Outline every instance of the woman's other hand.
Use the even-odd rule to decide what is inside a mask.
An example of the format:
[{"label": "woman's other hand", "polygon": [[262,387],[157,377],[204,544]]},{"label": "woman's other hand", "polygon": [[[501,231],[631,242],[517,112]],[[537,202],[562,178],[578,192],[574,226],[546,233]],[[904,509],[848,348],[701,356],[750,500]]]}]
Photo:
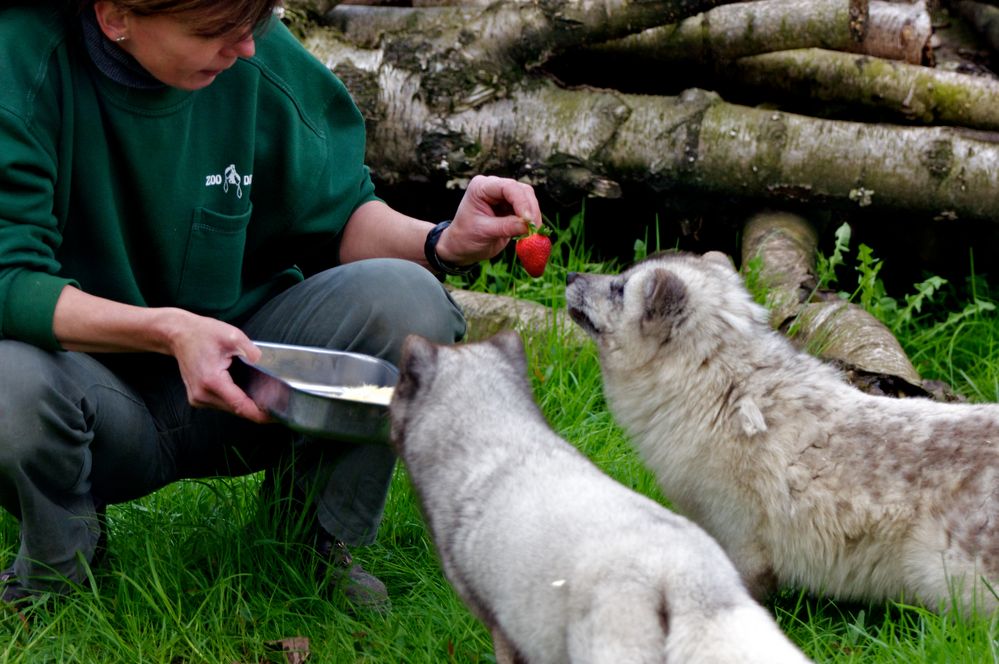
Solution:
[{"label": "woman's other hand", "polygon": [[89,294],[68,285],[62,292],[56,306],[53,318],[53,329],[56,337],[66,350],[95,353],[106,352],[158,352],[176,358],[191,406],[216,408],[261,423],[270,421],[269,415],[259,409],[249,396],[234,383],[228,371],[229,366],[241,356],[254,363],[261,355],[260,349],[238,328],[218,320],[173,307],[149,308],[123,304]]},{"label": "woman's other hand", "polygon": [[171,346],[187,391],[188,401],[193,407],[207,407],[226,411],[255,422],[262,423],[270,421],[270,417],[256,405],[248,395],[234,383],[228,369],[232,363],[244,356],[250,363],[259,359],[261,352],[241,330],[224,322],[200,316],[191,316],[184,330],[174,337]]}]

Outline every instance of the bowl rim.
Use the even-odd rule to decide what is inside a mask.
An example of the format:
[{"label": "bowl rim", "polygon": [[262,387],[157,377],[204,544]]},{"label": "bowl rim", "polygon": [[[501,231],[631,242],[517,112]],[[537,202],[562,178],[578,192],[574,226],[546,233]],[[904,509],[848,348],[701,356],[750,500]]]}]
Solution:
[{"label": "bowl rim", "polygon": [[[309,354],[320,355],[332,355],[350,357],[382,365],[398,380],[399,370],[397,366],[385,359],[362,353],[332,349],[315,346],[308,346],[275,342],[254,341],[255,345],[262,348],[299,351]],[[267,366],[249,361],[245,356],[239,354],[238,358],[245,364],[277,380],[288,383],[287,379],[279,375]],[[306,390],[299,391],[310,393]]]}]

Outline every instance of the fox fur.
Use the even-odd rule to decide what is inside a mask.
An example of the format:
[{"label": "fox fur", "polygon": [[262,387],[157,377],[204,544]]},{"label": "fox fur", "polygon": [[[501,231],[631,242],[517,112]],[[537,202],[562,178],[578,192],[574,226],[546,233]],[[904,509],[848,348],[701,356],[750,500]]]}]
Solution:
[{"label": "fox fur", "polygon": [[617,275],[569,274],[566,296],[570,316],[593,337],[599,350],[605,395],[612,413],[630,437],[671,503],[719,541],[756,597],[762,598],[778,586],[791,586],[841,598],[918,602],[935,611],[952,605],[992,612],[998,606],[994,589],[999,579],[999,406],[943,403],[923,398],[898,399],[867,394],[850,385],[837,369],[802,351],[768,326],[766,309],[755,303],[727,257],[714,251],[703,256],[681,253],[652,256]]},{"label": "fox fur", "polygon": [[717,543],[693,523],[610,478],[551,429],[534,401],[520,336],[510,331],[483,342],[443,347],[413,335],[406,340],[400,365],[400,377],[390,408],[393,443],[405,465],[424,514],[446,576],[466,605],[491,631],[498,662],[535,664],[582,663],[628,664],[699,662],[776,664],[808,661],[780,630],[772,616],[749,596],[738,574]]}]

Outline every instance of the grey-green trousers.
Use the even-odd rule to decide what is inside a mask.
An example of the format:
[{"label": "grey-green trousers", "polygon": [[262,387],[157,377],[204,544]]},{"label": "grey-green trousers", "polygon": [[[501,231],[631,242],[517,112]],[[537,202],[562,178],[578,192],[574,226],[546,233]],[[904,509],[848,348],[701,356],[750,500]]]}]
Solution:
[{"label": "grey-green trousers", "polygon": [[[259,425],[216,410],[191,408],[174,358],[150,354],[51,353],[18,341],[0,339],[0,504],[20,521],[20,545],[13,569],[26,587],[57,590],[84,579],[80,558],[91,561],[99,533],[94,505],[123,502],[146,495],[182,478],[241,475],[273,467],[282,459],[309,446],[310,442],[279,424]],[[464,335],[465,322],[460,311],[431,272],[409,261],[377,259],[348,264],[319,273],[272,299],[241,326],[251,339],[353,351],[376,356],[397,364],[404,338],[412,332],[442,343],[453,343]],[[301,474],[312,475],[319,525],[349,545],[368,544],[375,538],[396,458],[387,446],[322,443],[322,458]]]}]

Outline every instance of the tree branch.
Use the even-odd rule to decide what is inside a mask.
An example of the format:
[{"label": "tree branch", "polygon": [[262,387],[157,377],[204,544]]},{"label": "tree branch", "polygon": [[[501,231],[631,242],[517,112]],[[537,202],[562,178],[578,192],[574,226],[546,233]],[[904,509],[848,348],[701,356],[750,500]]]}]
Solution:
[{"label": "tree branch", "polygon": [[742,84],[752,86],[756,89],[787,96],[806,96],[816,100],[837,102],[889,112],[907,121],[915,120],[927,124],[953,125],[986,130],[999,130],[999,80],[875,58],[819,49],[802,49],[758,55],[737,60],[728,72]]},{"label": "tree branch", "polygon": [[664,63],[696,62],[700,65],[724,63],[739,57],[767,52],[816,46],[832,49],[846,50],[861,43],[867,30],[868,14],[868,0],[757,0],[722,6],[686,19],[678,23],[649,29],[634,35],[595,46],[591,50],[607,58],[638,57]]},{"label": "tree branch", "polygon": [[913,64],[932,63],[930,40],[933,32],[931,18],[926,8],[925,0],[918,0],[913,3],[872,0],[870,4],[868,29],[861,44],[844,50],[890,59],[900,60]]},{"label": "tree branch", "polygon": [[435,43],[429,50],[434,60],[432,69],[444,68],[450,71],[479,72],[479,77],[487,80],[498,75],[505,75],[513,68],[530,68],[559,51],[618,38],[655,26],[673,22],[732,0],[598,0],[583,3],[576,0],[546,0],[542,2],[519,0],[515,2],[497,2],[487,5],[412,9],[404,8],[377,8],[341,5],[326,14],[325,19],[348,35],[358,31],[358,24],[366,23],[365,33],[380,32],[380,46],[387,52],[408,52],[411,56],[427,55],[426,51],[414,50]]},{"label": "tree branch", "polygon": [[999,198],[990,194],[999,188],[999,146],[972,139],[946,127],[906,127],[827,120],[725,103],[714,94],[692,89],[679,97],[631,95],[606,90],[562,89],[546,79],[521,77],[503,89],[426,89],[428,73],[419,65],[388,58],[380,51],[354,49],[331,30],[315,30],[304,39],[307,47],[344,79],[369,122],[369,162],[378,175],[390,181],[409,177],[459,180],[478,172],[501,172],[542,182],[562,165],[582,166],[612,181],[630,180],[649,184],[655,188],[756,197],[775,202],[791,201],[928,212],[945,218],[999,219]]}]

